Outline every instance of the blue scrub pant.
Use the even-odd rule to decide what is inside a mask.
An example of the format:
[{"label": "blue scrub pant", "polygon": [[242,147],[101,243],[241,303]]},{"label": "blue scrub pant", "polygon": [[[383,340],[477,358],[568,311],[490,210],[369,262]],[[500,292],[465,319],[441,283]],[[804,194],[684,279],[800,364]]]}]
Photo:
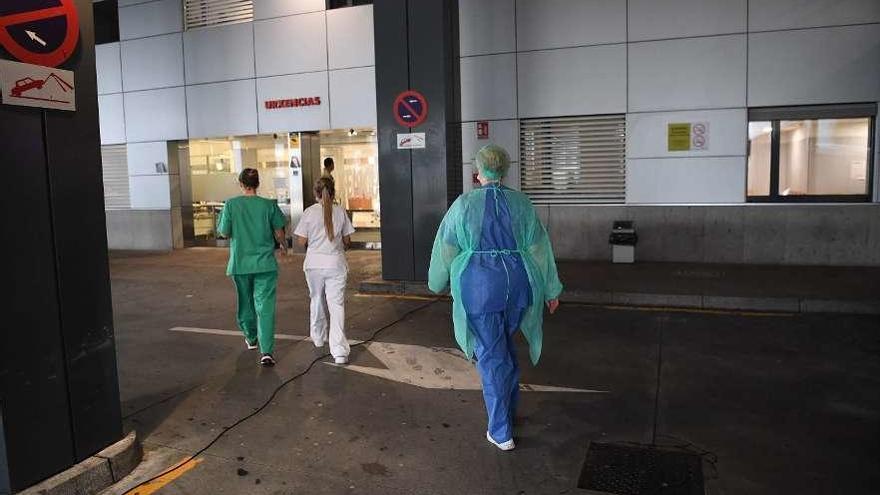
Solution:
[{"label": "blue scrub pant", "polygon": [[469,324],[477,340],[475,350],[478,370],[481,378],[484,398],[488,415],[488,431],[493,440],[499,443],[512,439],[513,421],[518,401],[519,391],[519,369],[513,337],[519,327],[526,308],[514,308],[501,312],[468,315]]}]

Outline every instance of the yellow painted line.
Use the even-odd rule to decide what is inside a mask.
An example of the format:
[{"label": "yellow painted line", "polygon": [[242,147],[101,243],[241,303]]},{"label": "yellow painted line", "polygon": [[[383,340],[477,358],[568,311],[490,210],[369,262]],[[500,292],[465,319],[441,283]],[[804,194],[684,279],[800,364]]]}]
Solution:
[{"label": "yellow painted line", "polygon": [[191,458],[184,461],[165,474],[147,483],[141,485],[125,493],[124,495],[150,495],[154,493],[183,475],[194,468],[204,460],[200,458],[196,459]]}]

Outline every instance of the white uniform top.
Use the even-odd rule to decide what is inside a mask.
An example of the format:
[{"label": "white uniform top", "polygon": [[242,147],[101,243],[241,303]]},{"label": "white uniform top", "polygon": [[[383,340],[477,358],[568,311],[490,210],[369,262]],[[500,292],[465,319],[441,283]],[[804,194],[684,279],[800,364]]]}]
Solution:
[{"label": "white uniform top", "polygon": [[343,237],[352,235],[355,231],[345,210],[340,205],[333,205],[333,216],[334,240],[330,241],[326,233],[323,216],[322,204],[315,204],[304,211],[300,221],[293,234],[308,239],[307,252],[303,266],[303,270],[314,269],[348,269],[344,253]]}]

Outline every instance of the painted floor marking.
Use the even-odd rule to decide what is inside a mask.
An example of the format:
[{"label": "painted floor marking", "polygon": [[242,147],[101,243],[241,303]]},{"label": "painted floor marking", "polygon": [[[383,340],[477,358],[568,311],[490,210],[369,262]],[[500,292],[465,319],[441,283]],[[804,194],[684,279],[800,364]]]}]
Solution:
[{"label": "painted floor marking", "polygon": [[167,473],[147,483],[128,491],[123,495],[150,495],[154,493],[183,475],[194,468],[204,460],[200,458],[195,459],[190,459],[183,462]]},{"label": "painted floor marking", "polygon": [[[346,370],[427,389],[464,390],[482,390],[480,378],[473,363],[466,359],[460,350],[444,347],[378,342],[370,342],[364,348],[381,363],[380,367],[358,365],[359,357],[354,353],[352,363],[342,368]],[[549,392],[606,394],[609,390],[575,388],[521,383],[520,390],[524,392]],[[241,337],[241,331],[187,327],[171,327],[169,331]],[[310,337],[284,334],[276,334],[276,340],[310,341]],[[356,345],[364,342],[357,340],[349,340],[350,345]],[[336,367],[332,361],[324,363]]]},{"label": "painted floor marking", "polygon": [[[243,338],[242,332],[237,330],[231,330],[213,329],[193,327],[173,327],[168,330],[174,332],[181,332],[203,334],[227,336],[233,336]],[[307,336],[284,334],[275,333],[275,340],[306,341],[311,341],[311,337]],[[350,345],[360,344],[363,341],[350,339],[348,341]]]}]

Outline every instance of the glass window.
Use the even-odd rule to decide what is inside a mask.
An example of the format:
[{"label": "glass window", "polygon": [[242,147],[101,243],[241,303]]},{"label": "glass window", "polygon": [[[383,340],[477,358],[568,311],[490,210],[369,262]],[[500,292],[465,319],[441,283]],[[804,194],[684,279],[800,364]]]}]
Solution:
[{"label": "glass window", "polygon": [[[873,134],[876,106],[859,105],[851,107],[808,107],[777,109],[758,109],[750,111],[748,170],[748,197],[752,201],[869,201],[871,196]],[[811,109],[817,115],[810,119]]]},{"label": "glass window", "polygon": [[333,9],[364,5],[369,5],[374,2],[371,0],[327,0],[327,9]]}]

